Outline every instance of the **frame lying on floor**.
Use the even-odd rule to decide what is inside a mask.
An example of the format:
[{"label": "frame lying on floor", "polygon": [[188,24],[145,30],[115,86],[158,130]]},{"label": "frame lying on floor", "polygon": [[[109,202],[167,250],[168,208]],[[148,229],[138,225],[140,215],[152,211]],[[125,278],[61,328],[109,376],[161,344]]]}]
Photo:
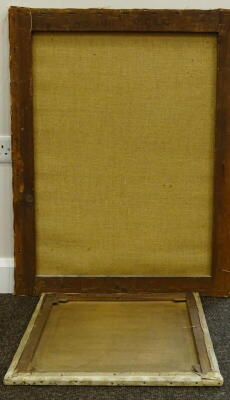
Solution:
[{"label": "frame lying on floor", "polygon": [[[196,292],[187,294],[179,293],[171,294],[161,294],[136,296],[129,294],[123,295],[61,294],[43,294],[34,313],[4,380],[4,384],[35,385],[136,385],[158,386],[162,385],[169,386],[173,385],[194,386],[213,386],[222,385],[223,381],[218,366],[199,296]],[[147,372],[132,370],[134,364],[132,358],[128,367],[125,363],[125,370],[119,367],[112,371],[108,370],[104,372],[101,368],[99,372],[93,372],[93,368],[87,372],[82,371],[80,362],[80,370],[69,372],[67,367],[64,372],[56,371],[37,371],[33,361],[43,334],[46,329],[48,319],[52,312],[52,307],[69,302],[78,302],[78,310],[93,301],[97,308],[100,301],[105,304],[119,302],[118,306],[122,308],[122,303],[129,302],[128,307],[133,307],[134,314],[136,314],[136,307],[144,302],[151,302],[150,306],[167,302],[175,305],[184,302],[186,312],[189,316],[187,329],[191,330],[195,345],[195,354],[198,364],[192,366],[191,372],[178,372],[172,371],[162,372],[151,372],[151,364]],[[103,351],[99,348],[99,358],[94,358],[96,365]],[[122,328],[122,335],[133,332]],[[97,342],[97,332],[87,331],[95,335]],[[151,331],[151,337],[154,338],[155,331]],[[156,324],[155,311],[152,316]],[[74,359],[78,364],[78,354]],[[183,332],[184,325],[178,328]],[[86,336],[83,332],[83,345]],[[81,323],[77,323],[77,327],[81,328]],[[74,341],[78,340],[73,333]],[[99,324],[97,317],[93,319]],[[52,357],[56,358],[57,352]],[[104,335],[101,342],[104,343]],[[128,337],[128,341],[133,339]],[[118,366],[123,364],[118,362]]]}]

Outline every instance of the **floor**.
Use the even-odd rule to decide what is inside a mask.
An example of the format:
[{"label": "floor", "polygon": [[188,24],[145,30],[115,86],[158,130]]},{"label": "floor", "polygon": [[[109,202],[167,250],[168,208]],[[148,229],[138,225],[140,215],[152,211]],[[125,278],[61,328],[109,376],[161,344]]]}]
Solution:
[{"label": "floor", "polygon": [[24,400],[33,399],[40,400],[44,399],[55,400],[64,399],[73,400],[112,400],[116,399],[137,400],[198,400],[230,400],[230,298],[226,299],[220,298],[203,298],[202,300],[207,320],[221,372],[225,380],[224,386],[220,387],[177,387],[83,387],[33,386],[3,386],[2,381],[5,373],[17,348],[17,347],[38,300],[38,297],[28,297],[8,295],[0,295],[0,396],[0,400]]}]

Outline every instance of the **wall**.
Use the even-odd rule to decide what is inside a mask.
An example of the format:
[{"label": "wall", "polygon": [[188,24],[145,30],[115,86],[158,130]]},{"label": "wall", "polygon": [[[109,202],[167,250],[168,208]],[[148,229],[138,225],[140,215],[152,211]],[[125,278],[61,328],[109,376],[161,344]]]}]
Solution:
[{"label": "wall", "polygon": [[[1,0],[0,5],[0,106],[0,135],[10,135],[10,105],[9,82],[9,67],[8,20],[7,13],[10,6],[15,6],[45,8],[118,8],[127,8],[188,9],[203,9],[230,8],[230,4],[228,0],[214,0],[210,1],[204,0],[139,0],[126,0],[126,2],[119,0],[106,0],[102,1],[98,0],[29,0],[20,1]],[[13,220],[12,203],[11,174],[11,164],[0,164],[0,293],[8,293],[13,291]]]}]

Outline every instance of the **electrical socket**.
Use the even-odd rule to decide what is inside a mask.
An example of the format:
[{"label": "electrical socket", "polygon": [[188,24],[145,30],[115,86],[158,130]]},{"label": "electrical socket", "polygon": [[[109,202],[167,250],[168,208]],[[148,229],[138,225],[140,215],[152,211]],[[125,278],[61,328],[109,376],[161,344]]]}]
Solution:
[{"label": "electrical socket", "polygon": [[11,161],[11,136],[0,136],[0,163],[10,163]]}]

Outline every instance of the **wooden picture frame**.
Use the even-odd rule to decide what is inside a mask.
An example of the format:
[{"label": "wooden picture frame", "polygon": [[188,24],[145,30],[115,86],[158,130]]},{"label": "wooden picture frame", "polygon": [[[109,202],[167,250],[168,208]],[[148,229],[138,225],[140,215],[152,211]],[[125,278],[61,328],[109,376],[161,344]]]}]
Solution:
[{"label": "wooden picture frame", "polygon": [[[4,379],[4,384],[33,385],[130,385],[153,386],[219,386],[223,384],[223,379],[220,373],[198,293],[176,293],[172,294],[168,293],[162,294],[158,293],[141,296],[128,294],[121,295],[111,294],[104,295],[84,294],[46,294],[42,295],[7,373]],[[156,311],[159,304],[161,308],[163,303],[168,303],[170,310],[180,308],[175,321],[177,326],[179,322],[185,325],[187,319],[189,333],[191,337],[189,342],[186,341],[186,326],[179,327],[187,350],[189,343],[194,353],[195,365],[191,365],[192,361],[189,350],[187,356],[191,360],[186,363],[185,371],[181,370],[182,364],[178,364],[180,349],[180,345],[176,350],[178,357],[172,364],[172,353],[170,358],[172,370],[162,370],[161,360],[159,367],[152,356],[150,360],[144,351],[140,369],[147,365],[147,370],[133,369],[132,357],[127,354],[124,365],[119,350],[119,346],[124,346],[123,341],[128,340],[133,344],[136,336],[138,346],[140,345],[139,338],[140,332],[133,336],[133,326],[134,314],[139,313],[139,318],[147,305],[148,319],[153,321],[157,316]],[[79,350],[74,358],[74,365],[69,366],[68,361],[63,361],[61,357],[65,357],[65,351],[60,351],[59,361],[57,361],[56,353],[49,345],[44,354],[40,344],[47,332],[47,322],[50,316],[57,308],[65,306],[69,301],[72,306],[77,305],[75,312],[75,320],[71,318],[70,325],[77,324],[77,332],[86,329],[81,345],[82,337],[69,332],[69,342],[75,342],[74,347],[80,339],[80,346],[83,350],[83,360]],[[108,305],[114,310],[119,306],[119,317],[127,305],[130,318],[125,317],[127,323],[122,325],[122,339],[117,342],[114,349],[114,338],[111,344],[106,338],[111,335],[103,323],[103,319],[108,322]],[[163,333],[154,321],[151,335],[160,335],[158,329],[164,337],[163,342],[164,354],[170,353],[170,343],[178,340],[178,335],[166,328],[167,334]],[[96,336],[94,329],[85,328],[85,318],[82,325],[82,308],[88,303],[92,303],[93,310],[89,317],[87,311],[86,317],[96,330]],[[95,335],[95,342],[92,348],[87,352],[85,341],[86,335]],[[147,343],[142,340],[142,346],[149,346],[149,352],[153,352],[157,342],[157,336],[154,340]],[[106,349],[106,358],[112,359],[112,364],[108,366],[106,361],[103,357],[103,345]],[[183,322],[179,317],[185,304],[185,313],[189,315]],[[35,362],[38,353],[43,354],[43,365]],[[54,364],[46,364],[49,351],[52,358],[54,353]],[[101,341],[98,326],[102,324],[100,331],[103,330],[103,341]],[[56,332],[61,329],[54,322]],[[95,313],[100,312],[100,318],[95,318]],[[140,328],[148,331],[147,325]],[[154,306],[154,314],[149,310]],[[70,344],[71,354],[74,351]],[[187,359],[183,352],[183,360]],[[142,302],[141,311],[138,307]],[[160,361],[162,358],[162,352],[160,352]],[[81,315],[77,319],[78,311]],[[98,311],[99,301],[101,306]],[[118,330],[118,322],[115,326]],[[119,334],[116,330],[115,336]],[[113,313],[110,318],[114,318]],[[150,371],[148,364],[151,365]]]},{"label": "wooden picture frame", "polygon": [[[230,220],[230,205],[229,201],[230,191],[230,102],[229,89],[230,79],[229,75],[230,59],[230,12],[226,10],[211,10],[207,11],[193,10],[132,10],[68,9],[64,10],[48,9],[36,9],[11,7],[9,11],[10,33],[10,59],[11,81],[12,115],[13,184],[14,206],[15,258],[16,263],[15,274],[15,294],[38,294],[44,292],[127,292],[140,293],[170,291],[198,291],[202,294],[214,296],[230,296],[230,249],[229,242]],[[33,117],[32,62],[32,32],[82,32],[86,31],[96,32],[165,32],[188,33],[213,33],[217,35],[217,88],[216,111],[215,168],[214,184],[212,270],[211,276],[199,277],[176,277],[94,276],[36,276],[35,206],[34,189]]]}]

